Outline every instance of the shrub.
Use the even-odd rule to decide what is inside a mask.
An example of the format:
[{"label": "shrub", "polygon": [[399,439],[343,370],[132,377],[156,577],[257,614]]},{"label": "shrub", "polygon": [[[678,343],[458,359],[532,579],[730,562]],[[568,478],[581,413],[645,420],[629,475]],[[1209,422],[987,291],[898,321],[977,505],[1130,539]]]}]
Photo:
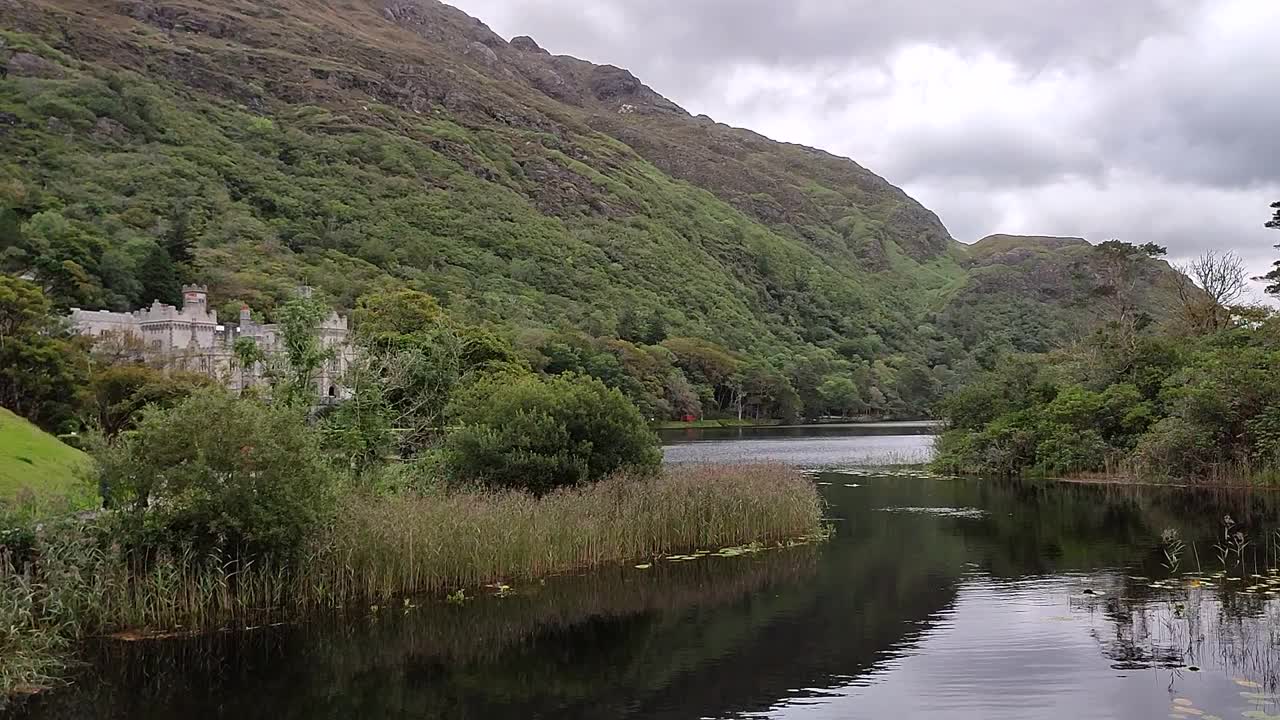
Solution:
[{"label": "shrub", "polygon": [[1168,417],[1159,421],[1139,440],[1135,452],[1136,459],[1146,473],[1154,476],[1183,478],[1201,476],[1218,458],[1217,443],[1213,433],[1181,417]]},{"label": "shrub", "polygon": [[323,461],[314,436],[298,410],[233,396],[220,389],[202,390],[169,408],[153,407],[143,411],[136,429],[96,452],[103,487],[111,503],[121,509],[127,537],[146,546],[189,546],[202,550],[225,549],[238,554],[287,553],[297,549],[331,504],[330,472]]},{"label": "shrub", "polygon": [[1050,424],[1042,429],[1043,438],[1036,448],[1037,467],[1042,471],[1052,473],[1092,471],[1101,470],[1105,464],[1108,446],[1097,430],[1083,429],[1061,424]]},{"label": "shrub", "polygon": [[1257,468],[1274,468],[1280,466],[1280,407],[1268,407],[1262,412],[1250,419],[1247,423],[1250,440],[1250,449],[1251,459]]},{"label": "shrub", "polygon": [[658,468],[661,458],[656,435],[648,428],[639,412],[621,393],[592,378],[571,374],[549,378],[530,375],[502,374],[481,381],[460,393],[450,404],[450,416],[462,426],[450,433],[445,444],[446,465],[454,477],[498,487],[525,489],[540,494],[562,486],[599,480],[622,467],[644,471]]}]

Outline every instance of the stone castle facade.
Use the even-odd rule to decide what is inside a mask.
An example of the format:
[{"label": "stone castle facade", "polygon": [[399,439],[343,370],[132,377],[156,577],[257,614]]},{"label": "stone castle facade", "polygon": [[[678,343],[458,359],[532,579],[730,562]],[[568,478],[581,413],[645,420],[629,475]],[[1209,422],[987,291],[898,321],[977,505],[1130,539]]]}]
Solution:
[{"label": "stone castle facade", "polygon": [[[206,286],[188,285],[182,288],[183,302],[180,308],[154,301],[151,306],[131,312],[92,311],[73,308],[69,319],[78,333],[103,341],[111,339],[136,347],[145,361],[163,368],[200,373],[217,379],[233,390],[266,385],[265,373],[261,363],[252,368],[241,368],[233,347],[240,338],[251,339],[267,357],[282,351],[283,340],[276,325],[256,323],[247,304],[241,307],[237,325],[220,324],[216,311],[208,307]],[[331,360],[319,372],[315,382],[317,399],[322,402],[343,397],[342,379],[352,358],[347,319],[334,312],[315,328],[322,345],[333,350]],[[309,294],[309,288],[300,288],[302,294]]]}]

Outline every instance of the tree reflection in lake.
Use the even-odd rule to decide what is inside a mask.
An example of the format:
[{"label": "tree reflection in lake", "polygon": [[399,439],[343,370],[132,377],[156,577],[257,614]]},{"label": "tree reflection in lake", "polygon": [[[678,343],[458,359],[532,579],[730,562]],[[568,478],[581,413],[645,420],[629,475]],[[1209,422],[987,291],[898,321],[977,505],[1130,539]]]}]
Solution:
[{"label": "tree reflection in lake", "polygon": [[[1275,691],[1278,606],[1257,583],[1210,578],[1222,515],[1229,514],[1255,538],[1280,525],[1271,495],[1191,490],[937,479],[904,472],[892,477],[822,474],[836,535],[827,543],[744,556],[616,568],[578,577],[556,578],[497,599],[490,590],[459,606],[423,599],[290,626],[221,635],[204,641],[99,646],[76,686],[39,699],[28,710],[36,718],[140,718],[158,720],[336,718],[667,718],[1000,717],[1126,718],[1205,714],[1239,718],[1242,712],[1279,712],[1266,694]],[[1160,547],[1162,530],[1172,527],[1199,553],[1205,578],[1196,582],[1190,556],[1172,580]]]}]

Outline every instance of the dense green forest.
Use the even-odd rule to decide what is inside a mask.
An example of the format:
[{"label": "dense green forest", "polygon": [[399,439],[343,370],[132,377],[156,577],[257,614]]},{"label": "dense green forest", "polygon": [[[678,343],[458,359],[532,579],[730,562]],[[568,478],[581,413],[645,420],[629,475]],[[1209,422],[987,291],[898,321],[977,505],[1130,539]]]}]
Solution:
[{"label": "dense green forest", "polygon": [[[401,289],[426,293],[458,319],[503,335],[535,370],[588,373],[623,391],[651,418],[716,417],[920,416],[931,413],[941,395],[1009,351],[1043,351],[1086,333],[1105,313],[1109,286],[1102,257],[1081,240],[995,236],[969,247],[955,242],[931,212],[856,163],[691,116],[621,69],[548,54],[526,37],[507,42],[453,8],[428,0],[382,5],[236,1],[150,5],[74,0],[19,0],[0,7],[0,113],[0,260],[5,271],[35,278],[55,314],[71,307],[123,309],[177,298],[181,282],[205,282],[225,318],[244,301],[272,317],[298,284],[312,285],[338,309],[352,310],[362,296]],[[1154,260],[1142,267],[1142,300],[1155,318],[1164,318],[1174,296],[1174,272]]]},{"label": "dense green forest", "polygon": [[[1002,474],[1104,475],[1146,479],[1276,483],[1280,478],[1280,318],[1271,308],[1246,304],[1248,275],[1238,256],[1210,252],[1189,264],[1179,310],[1168,323],[1121,322],[1125,317],[1138,318],[1143,309],[1135,299],[1112,295],[1118,314],[1082,341],[1044,353],[1011,355],[997,369],[977,375],[942,402],[942,412],[951,424],[939,443],[938,465],[951,471]],[[1117,266],[1123,271],[1124,263],[1162,249],[1127,247]],[[1262,278],[1272,282],[1267,292],[1277,294],[1277,270]],[[1277,214],[1266,226],[1280,229],[1280,203],[1276,203]]]}]

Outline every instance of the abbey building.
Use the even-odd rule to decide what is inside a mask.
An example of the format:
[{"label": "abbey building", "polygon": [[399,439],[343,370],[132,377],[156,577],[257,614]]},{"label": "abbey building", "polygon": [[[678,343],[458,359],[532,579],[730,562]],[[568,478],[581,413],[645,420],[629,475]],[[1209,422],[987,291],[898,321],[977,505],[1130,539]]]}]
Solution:
[{"label": "abbey building", "polygon": [[[72,308],[70,319],[77,332],[101,342],[112,342],[136,349],[142,360],[160,367],[204,374],[219,380],[234,390],[266,384],[264,363],[255,363],[254,367],[242,368],[235,351],[236,342],[244,337],[256,344],[266,358],[282,351],[283,340],[276,325],[259,323],[253,320],[250,308],[242,305],[237,324],[223,324],[208,304],[206,286],[189,285],[183,287],[183,302],[180,308],[154,301],[151,306],[131,312],[92,311]],[[341,381],[351,359],[347,318],[333,312],[315,330],[324,346],[333,350],[331,358],[315,379],[317,399],[322,401],[342,396]],[[301,288],[299,292],[309,293],[309,288]]]}]

